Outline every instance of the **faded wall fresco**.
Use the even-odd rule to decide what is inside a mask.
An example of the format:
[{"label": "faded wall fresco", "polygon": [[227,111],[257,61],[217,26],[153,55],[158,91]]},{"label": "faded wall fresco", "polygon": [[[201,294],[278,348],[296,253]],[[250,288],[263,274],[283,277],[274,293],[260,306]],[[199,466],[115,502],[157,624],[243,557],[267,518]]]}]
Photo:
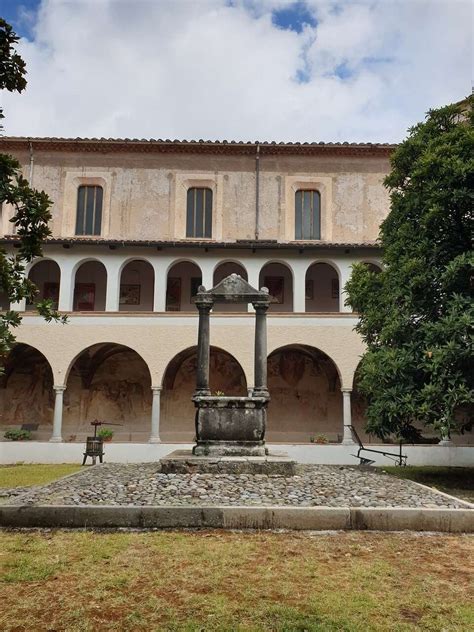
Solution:
[{"label": "faded wall fresco", "polygon": [[64,396],[63,435],[64,440],[81,440],[91,432],[90,422],[95,419],[121,424],[111,428],[114,432],[114,441],[147,441],[150,433],[151,403],[152,399],[150,376],[145,363],[135,352],[111,345],[98,345],[92,350],[87,351],[78,358],[71,371]]},{"label": "faded wall fresco", "polygon": [[[195,350],[186,355],[181,359],[178,355],[171,363],[166,372],[161,399],[160,435],[163,441],[192,441],[195,434],[195,409],[191,399],[196,387],[196,367],[197,359]],[[247,396],[247,388],[244,374],[238,362],[229,354],[211,347],[210,360],[210,384],[211,392],[221,391],[226,395]]]},{"label": "faded wall fresco", "polygon": [[52,430],[52,423],[54,404],[53,377],[49,364],[41,353],[26,345],[17,345],[11,353],[5,365],[5,373],[0,382],[0,428],[2,437],[4,431],[10,427],[16,427],[26,424],[39,424],[38,428],[33,434],[34,438],[49,438]]},{"label": "faded wall fresco", "polygon": [[270,441],[291,442],[309,442],[311,437],[323,435],[331,442],[340,441],[343,430],[342,423],[342,396],[338,374],[331,360],[317,350],[303,347],[282,349],[271,354],[268,361],[268,383],[271,399],[268,409],[268,421],[266,439]]}]

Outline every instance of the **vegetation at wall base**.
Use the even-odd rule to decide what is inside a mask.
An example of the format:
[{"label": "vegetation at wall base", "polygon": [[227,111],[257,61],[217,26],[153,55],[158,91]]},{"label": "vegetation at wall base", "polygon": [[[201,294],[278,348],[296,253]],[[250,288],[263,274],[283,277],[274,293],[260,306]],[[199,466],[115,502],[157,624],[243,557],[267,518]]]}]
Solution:
[{"label": "vegetation at wall base", "polygon": [[8,440],[15,441],[20,441],[29,440],[32,438],[32,434],[29,430],[15,429],[7,430],[4,434],[4,438]]},{"label": "vegetation at wall base", "polygon": [[[50,207],[52,203],[44,191],[38,191],[30,187],[28,181],[22,176],[20,163],[11,156],[0,153],[0,204],[10,204],[15,210],[11,221],[19,238],[19,246],[16,254],[9,257],[4,249],[0,249],[0,290],[6,294],[10,302],[16,302],[26,299],[33,301],[37,293],[36,287],[24,275],[26,264],[42,254],[41,245],[44,239],[51,234],[48,224],[51,218]],[[23,92],[27,84],[25,76],[26,72],[25,63],[13,48],[19,39],[7,22],[0,17],[0,90]],[[0,316],[0,358],[4,357],[11,348],[15,341],[12,330],[20,325],[21,319],[17,311],[8,311]],[[51,300],[44,300],[36,303],[36,310],[49,321],[54,320],[66,323],[66,318],[61,316],[54,308]],[[3,111],[0,107],[0,120],[4,118]],[[3,366],[0,361],[0,374]]]},{"label": "vegetation at wall base", "polygon": [[383,271],[377,274],[362,264],[355,265],[346,289],[350,306],[361,315],[356,327],[367,346],[358,371],[358,388],[367,399],[367,431],[382,438],[392,434],[409,441],[419,436],[422,425],[430,426],[443,438],[448,438],[452,432],[463,432],[472,428],[474,402],[472,364],[474,309],[472,298],[474,258],[472,248],[474,196],[474,97],[470,96],[464,102],[428,112],[425,122],[413,126],[406,140],[398,146],[391,158],[392,169],[385,181],[391,196],[391,211],[382,224],[379,240],[383,250]]}]

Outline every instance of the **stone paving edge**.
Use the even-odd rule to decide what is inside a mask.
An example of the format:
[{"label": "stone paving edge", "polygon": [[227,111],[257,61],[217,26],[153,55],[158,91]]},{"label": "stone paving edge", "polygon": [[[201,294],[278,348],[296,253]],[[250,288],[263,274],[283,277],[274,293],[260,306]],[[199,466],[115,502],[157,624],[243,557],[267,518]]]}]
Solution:
[{"label": "stone paving edge", "polygon": [[335,507],[239,506],[101,506],[84,505],[12,506],[2,505],[0,509],[0,527],[45,528],[202,528],[249,529],[330,530],[367,530],[400,531],[405,530],[456,533],[474,533],[474,511],[470,509],[426,508]]}]

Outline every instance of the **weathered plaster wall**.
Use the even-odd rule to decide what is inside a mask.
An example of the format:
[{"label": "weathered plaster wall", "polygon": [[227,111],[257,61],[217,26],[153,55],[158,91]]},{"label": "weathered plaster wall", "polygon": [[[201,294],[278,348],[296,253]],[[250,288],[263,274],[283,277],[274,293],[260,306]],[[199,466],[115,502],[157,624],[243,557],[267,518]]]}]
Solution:
[{"label": "weathered plaster wall", "polygon": [[[188,186],[208,186],[214,190],[214,238],[230,240],[254,238],[255,232],[255,157],[224,155],[104,153],[36,151],[34,168],[34,186],[46,191],[53,201],[53,233],[58,236],[72,236],[74,232],[78,185],[89,183],[100,184],[104,187],[104,207],[103,236],[120,239],[169,239],[185,237],[185,193]],[[376,239],[380,222],[388,212],[388,195],[381,182],[389,169],[388,160],[380,157],[294,156],[263,156],[260,161],[260,239],[294,240],[294,189],[298,183],[305,188],[317,187],[322,191],[323,225],[323,240],[359,242]],[[18,152],[26,175],[29,170],[29,155]]]}]

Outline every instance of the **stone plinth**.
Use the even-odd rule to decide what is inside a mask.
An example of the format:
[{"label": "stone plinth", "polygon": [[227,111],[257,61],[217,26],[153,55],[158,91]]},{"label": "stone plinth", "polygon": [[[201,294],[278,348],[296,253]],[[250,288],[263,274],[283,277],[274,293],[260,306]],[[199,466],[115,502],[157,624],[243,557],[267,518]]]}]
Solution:
[{"label": "stone plinth", "polygon": [[241,397],[207,396],[197,395],[193,397],[196,408],[196,445],[193,449],[193,454],[197,456],[259,456],[264,457],[266,454],[264,440],[266,421],[266,408],[269,401],[268,397]]},{"label": "stone plinth", "polygon": [[227,456],[221,457],[197,456],[189,450],[176,450],[160,460],[162,474],[187,474],[202,473],[225,474],[255,474],[278,475],[287,477],[294,476],[296,472],[296,463],[290,459],[286,453],[276,453],[263,456]]}]

